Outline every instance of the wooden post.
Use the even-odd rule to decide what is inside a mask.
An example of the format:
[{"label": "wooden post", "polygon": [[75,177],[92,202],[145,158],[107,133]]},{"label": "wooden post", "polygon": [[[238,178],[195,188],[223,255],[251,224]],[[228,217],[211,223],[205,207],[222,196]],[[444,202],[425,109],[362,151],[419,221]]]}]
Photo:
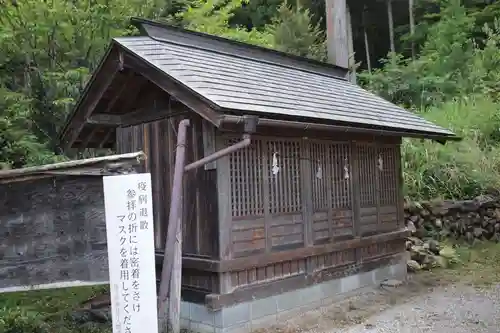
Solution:
[{"label": "wooden post", "polygon": [[177,142],[172,189],[167,236],[164,252],[163,264],[162,268],[158,301],[158,325],[160,333],[164,333],[172,323],[168,320],[173,317],[169,312],[168,305],[172,304],[168,298],[172,298],[172,295],[178,291],[170,290],[174,273],[174,261],[179,260],[175,256],[177,245],[177,237],[180,227],[178,226],[180,217],[182,216],[182,203],[183,181],[186,153],[186,139],[187,129],[190,125],[189,119],[184,119],[179,122],[177,136]]},{"label": "wooden post", "polygon": [[367,21],[366,14],[367,16],[366,10],[364,10],[362,16],[362,23],[363,27],[364,41],[366,56],[366,60],[369,73],[371,74],[371,61],[370,54],[368,37],[367,30]]},{"label": "wooden post", "polygon": [[353,33],[351,16],[349,6],[346,6],[346,17],[347,25],[348,47],[348,51],[349,55],[348,59],[349,73],[349,78],[350,82],[356,84],[356,70],[355,65],[356,65],[354,48],[353,47]]},{"label": "wooden post", "polygon": [[387,0],[387,6],[388,22],[389,28],[390,44],[390,48],[392,53],[395,53],[395,48],[394,33],[394,29],[392,7],[392,0]]},{"label": "wooden post", "polygon": [[326,23],[327,27],[327,42],[328,58],[329,62],[340,67],[348,68],[349,64],[348,60],[349,56],[348,51],[347,30],[346,13],[346,0],[326,0],[325,4],[327,21]]},{"label": "wooden post", "polygon": [[415,33],[415,29],[414,14],[413,10],[414,4],[414,0],[409,0],[409,17],[410,31],[410,35],[412,39],[411,42],[411,46],[412,58],[414,61],[416,56],[415,51],[415,44],[413,40]]},{"label": "wooden post", "polygon": [[170,332],[175,333],[180,333],[180,313],[181,291],[182,267],[182,232],[181,217],[179,217],[177,221],[177,229],[175,247],[173,257],[173,268],[170,283],[169,312],[168,312],[170,327]]}]

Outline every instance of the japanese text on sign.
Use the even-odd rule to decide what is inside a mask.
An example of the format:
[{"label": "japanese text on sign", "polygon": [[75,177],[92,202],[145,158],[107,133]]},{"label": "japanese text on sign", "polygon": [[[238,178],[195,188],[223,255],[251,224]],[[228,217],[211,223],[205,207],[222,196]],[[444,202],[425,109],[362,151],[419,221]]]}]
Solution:
[{"label": "japanese text on sign", "polygon": [[147,173],[103,177],[109,270],[111,290],[113,333],[133,333],[142,331],[158,333],[157,322],[155,264],[154,251],[153,216],[151,181],[151,175]]}]

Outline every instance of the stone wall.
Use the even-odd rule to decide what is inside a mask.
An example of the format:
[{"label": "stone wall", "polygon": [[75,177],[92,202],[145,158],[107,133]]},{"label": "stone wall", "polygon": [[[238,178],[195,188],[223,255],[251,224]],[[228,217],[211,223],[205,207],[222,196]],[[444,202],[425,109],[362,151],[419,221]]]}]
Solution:
[{"label": "stone wall", "polygon": [[410,270],[446,265],[456,259],[453,248],[441,246],[439,241],[449,238],[465,240],[471,244],[480,240],[491,240],[496,242],[500,241],[500,197],[490,196],[480,196],[470,200],[448,201],[411,202],[405,204],[405,223],[412,235],[407,242],[407,249],[411,254],[411,259],[407,265]]},{"label": "stone wall", "polygon": [[104,282],[108,280],[106,238],[102,181],[101,176],[84,176],[72,177],[54,176],[0,184],[0,234],[2,238],[0,245],[0,291],[12,290],[20,287],[59,282],[79,281],[96,282]]}]

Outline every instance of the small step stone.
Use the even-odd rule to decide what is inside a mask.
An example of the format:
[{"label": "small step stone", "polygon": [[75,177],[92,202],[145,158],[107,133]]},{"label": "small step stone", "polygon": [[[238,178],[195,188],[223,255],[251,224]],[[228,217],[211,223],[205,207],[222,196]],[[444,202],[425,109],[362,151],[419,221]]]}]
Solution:
[{"label": "small step stone", "polygon": [[403,282],[399,280],[391,279],[387,280],[385,280],[380,283],[381,287],[397,288],[403,285]]}]

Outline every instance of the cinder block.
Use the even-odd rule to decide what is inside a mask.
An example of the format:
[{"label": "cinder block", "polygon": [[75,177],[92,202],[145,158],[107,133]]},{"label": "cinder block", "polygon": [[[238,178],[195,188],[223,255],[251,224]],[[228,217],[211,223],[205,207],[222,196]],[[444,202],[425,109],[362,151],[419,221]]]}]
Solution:
[{"label": "cinder block", "polygon": [[191,329],[190,325],[191,323],[189,319],[184,318],[180,318],[180,325],[181,329],[189,330]]},{"label": "cinder block", "polygon": [[200,304],[190,303],[190,318],[189,318],[191,321],[203,324],[208,325],[214,326],[214,318],[217,312],[212,312],[208,310],[205,306]]},{"label": "cinder block", "polygon": [[352,291],[357,289],[360,288],[360,279],[359,275],[350,275],[352,276],[345,277],[341,279],[341,292],[344,293]]},{"label": "cinder block", "polygon": [[320,288],[322,299],[325,299],[337,296],[341,293],[341,280],[339,279],[333,279],[335,280],[330,280],[325,282],[320,285]]},{"label": "cinder block", "polygon": [[277,314],[277,321],[278,323],[282,323],[291,319],[296,318],[301,316],[304,312],[300,307],[290,309],[281,311]]},{"label": "cinder block", "polygon": [[306,295],[307,291],[306,289],[301,289],[293,291],[284,293],[280,295],[276,295],[277,304],[277,308],[278,312],[295,308],[299,307],[303,303],[302,299],[307,296]]},{"label": "cinder block", "polygon": [[374,286],[372,285],[376,284],[375,279],[375,275],[374,271],[370,271],[368,272],[364,272],[359,274],[360,284],[361,287],[368,286]]},{"label": "cinder block", "polygon": [[276,297],[272,296],[273,297],[269,297],[262,299],[256,300],[251,302],[251,319],[257,319],[262,317],[266,317],[270,315],[274,315],[278,312],[277,303]]},{"label": "cinder block", "polygon": [[214,325],[219,328],[224,328],[245,323],[250,322],[250,302],[241,303],[227,308],[222,309],[221,311],[217,311],[216,315],[214,317]]},{"label": "cinder block", "polygon": [[247,333],[251,331],[251,327],[249,322],[246,323],[223,328],[215,328],[215,333]]},{"label": "cinder block", "polygon": [[378,268],[374,271],[375,277],[375,283],[378,284],[386,279],[390,279],[392,276],[391,272],[391,268],[388,266],[383,267]]},{"label": "cinder block", "polygon": [[180,310],[180,316],[181,318],[190,319],[190,303],[183,301],[181,301]]},{"label": "cinder block", "polygon": [[251,330],[256,330],[264,328],[269,328],[273,326],[278,324],[277,318],[277,314],[272,314],[270,315],[265,316],[255,319],[254,318],[251,322]]},{"label": "cinder block", "polygon": [[390,266],[392,277],[399,280],[404,281],[407,279],[407,267],[406,262],[403,262]]},{"label": "cinder block", "polygon": [[191,332],[196,333],[216,333],[216,330],[214,326],[196,322],[191,322],[190,324],[190,328]]}]

